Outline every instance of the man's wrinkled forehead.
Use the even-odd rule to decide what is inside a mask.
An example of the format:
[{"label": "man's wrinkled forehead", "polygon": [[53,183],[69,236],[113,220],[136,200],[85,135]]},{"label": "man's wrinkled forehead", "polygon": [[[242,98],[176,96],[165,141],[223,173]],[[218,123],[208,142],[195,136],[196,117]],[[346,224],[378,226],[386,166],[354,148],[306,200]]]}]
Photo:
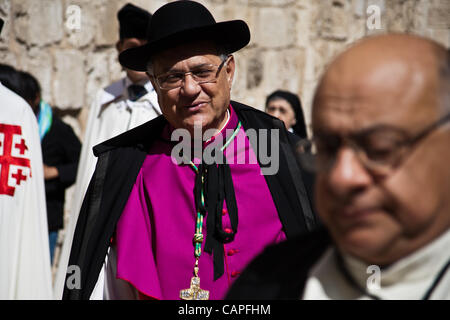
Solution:
[{"label": "man's wrinkled forehead", "polygon": [[377,103],[366,97],[354,95],[340,95],[328,93],[316,97],[314,104],[313,119],[313,127],[315,134],[319,131],[350,133],[357,130],[371,125],[372,121],[380,118],[379,109],[376,108]]},{"label": "man's wrinkled forehead", "polygon": [[200,57],[205,56],[210,57],[219,55],[218,50],[214,43],[206,41],[200,41],[196,42],[192,42],[185,44],[181,44],[170,48],[160,52],[154,55],[151,59],[153,68],[164,69],[169,69],[176,64],[181,61],[186,60],[192,57]]},{"label": "man's wrinkled forehead", "polygon": [[404,126],[406,121],[415,126],[427,121],[426,115],[432,112],[434,102],[433,91],[434,84],[421,66],[407,60],[392,56],[383,59],[381,55],[375,56],[369,52],[366,58],[372,55],[373,59],[364,59],[364,55],[358,57],[346,56],[332,64],[323,77],[316,92],[313,108],[313,127],[329,125],[323,122],[337,122],[348,127],[360,128],[374,124],[383,124]]}]

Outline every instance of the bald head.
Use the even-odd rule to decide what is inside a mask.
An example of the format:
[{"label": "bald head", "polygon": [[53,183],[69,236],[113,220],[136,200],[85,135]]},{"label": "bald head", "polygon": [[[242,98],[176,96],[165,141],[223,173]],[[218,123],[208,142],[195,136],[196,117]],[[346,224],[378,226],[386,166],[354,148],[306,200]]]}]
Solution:
[{"label": "bald head", "polygon": [[[450,78],[449,53],[444,47],[431,40],[412,35],[400,34],[391,34],[366,38],[357,43],[334,60],[324,74],[316,92],[314,105],[325,97],[338,96],[342,99],[358,99],[369,96],[383,95],[388,97],[392,102],[410,104],[410,99],[423,100],[421,99],[438,100],[433,105],[439,107],[440,111],[450,111],[448,95],[450,88]],[[415,112],[422,112],[425,110],[415,110]]]},{"label": "bald head", "polygon": [[388,265],[424,246],[450,228],[450,171],[447,166],[450,161],[449,99],[450,79],[448,51],[437,43],[417,36],[394,34],[367,38],[357,43],[334,60],[327,69],[318,87],[314,100],[312,125],[316,140],[318,163],[325,163],[324,169],[318,173],[316,185],[316,200],[318,212],[341,250],[374,264]]}]

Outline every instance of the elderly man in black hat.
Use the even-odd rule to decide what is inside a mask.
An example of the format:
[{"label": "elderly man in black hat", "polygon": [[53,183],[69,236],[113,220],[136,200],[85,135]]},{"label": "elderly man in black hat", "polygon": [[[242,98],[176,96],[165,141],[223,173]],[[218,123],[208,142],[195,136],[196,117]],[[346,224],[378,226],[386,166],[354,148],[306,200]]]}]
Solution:
[{"label": "elderly man in black hat", "polygon": [[[81,282],[79,286],[66,286],[65,299],[89,299],[95,286],[104,287],[107,298],[178,299],[222,299],[230,286],[250,260],[268,245],[305,233],[314,228],[316,223],[311,204],[291,147],[293,136],[287,132],[282,122],[257,110],[229,99],[235,68],[233,53],[247,45],[250,39],[250,32],[245,22],[238,20],[217,23],[209,11],[201,4],[191,1],[176,1],[163,6],[153,14],[147,45],[121,52],[119,59],[126,68],[146,72],[156,90],[163,115],[141,126],[96,146],[94,150],[99,160],[83,204],[73,243],[70,264],[80,266]],[[107,254],[104,280],[98,278]]]}]

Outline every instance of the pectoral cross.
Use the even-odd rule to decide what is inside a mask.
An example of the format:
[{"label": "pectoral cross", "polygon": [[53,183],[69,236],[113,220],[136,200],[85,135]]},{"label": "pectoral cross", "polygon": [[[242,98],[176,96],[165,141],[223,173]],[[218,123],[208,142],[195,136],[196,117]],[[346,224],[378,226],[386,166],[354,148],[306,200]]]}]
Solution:
[{"label": "pectoral cross", "polygon": [[180,298],[183,300],[209,300],[209,292],[208,290],[204,290],[200,288],[200,279],[198,276],[198,267],[194,268],[195,276],[191,278],[190,287],[191,288],[180,290]]}]

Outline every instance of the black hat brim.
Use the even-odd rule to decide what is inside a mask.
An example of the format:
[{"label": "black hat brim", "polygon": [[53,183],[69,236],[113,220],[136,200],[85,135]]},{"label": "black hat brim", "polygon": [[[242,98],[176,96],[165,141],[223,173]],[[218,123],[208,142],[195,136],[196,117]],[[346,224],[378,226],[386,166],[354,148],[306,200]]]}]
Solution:
[{"label": "black hat brim", "polygon": [[183,44],[192,42],[205,40],[213,42],[217,45],[219,50],[221,50],[225,53],[232,53],[246,46],[250,40],[250,31],[246,23],[241,20],[233,20],[218,23],[211,25],[194,28],[175,33],[163,38],[154,40],[142,46],[128,49],[119,54],[119,62],[125,67],[132,70],[141,71],[147,71],[147,66],[148,62],[153,55],[164,50]]}]

